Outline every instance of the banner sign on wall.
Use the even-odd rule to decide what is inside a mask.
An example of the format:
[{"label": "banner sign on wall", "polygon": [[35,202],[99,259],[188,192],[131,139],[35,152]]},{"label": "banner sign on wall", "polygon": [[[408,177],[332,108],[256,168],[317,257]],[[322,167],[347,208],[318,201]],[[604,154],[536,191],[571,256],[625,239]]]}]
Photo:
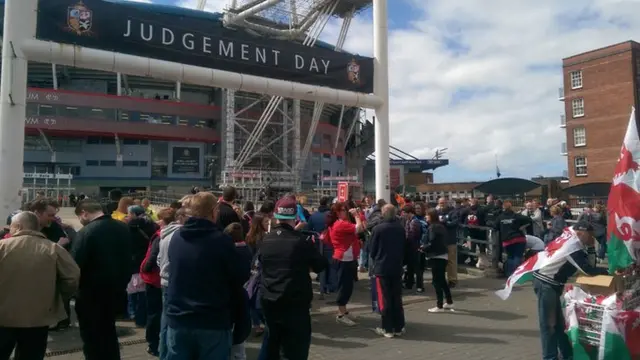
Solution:
[{"label": "banner sign on wall", "polygon": [[177,174],[181,174],[200,173],[200,148],[192,147],[172,147],[172,173]]},{"label": "banner sign on wall", "polygon": [[243,31],[224,28],[221,21],[148,10],[134,4],[114,3],[101,0],[39,0],[37,35],[38,39],[174,62],[246,74],[365,93],[373,93],[373,59],[334,51],[330,49],[311,47],[289,41],[257,37]]}]

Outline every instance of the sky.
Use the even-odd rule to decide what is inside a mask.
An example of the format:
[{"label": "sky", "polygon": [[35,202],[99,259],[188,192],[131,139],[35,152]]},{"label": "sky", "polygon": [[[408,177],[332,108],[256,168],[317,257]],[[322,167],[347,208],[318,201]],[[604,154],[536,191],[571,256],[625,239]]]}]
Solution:
[{"label": "sky", "polygon": [[[389,0],[390,106],[391,144],[419,158],[431,158],[437,148],[446,148],[451,165],[435,170],[435,182],[464,181],[484,181],[496,176],[496,157],[502,177],[561,176],[567,165],[566,157],[560,155],[560,145],[566,138],[564,129],[558,128],[564,105],[558,99],[558,88],[562,86],[562,58],[608,45],[638,38],[640,23],[636,18],[640,11],[640,0]],[[353,19],[344,49],[362,55],[372,56],[373,38],[371,9]],[[337,40],[341,23],[339,19],[332,19],[319,38],[333,44]],[[195,8],[198,0],[139,0]],[[227,0],[208,0],[205,11],[219,11],[227,6]]]}]

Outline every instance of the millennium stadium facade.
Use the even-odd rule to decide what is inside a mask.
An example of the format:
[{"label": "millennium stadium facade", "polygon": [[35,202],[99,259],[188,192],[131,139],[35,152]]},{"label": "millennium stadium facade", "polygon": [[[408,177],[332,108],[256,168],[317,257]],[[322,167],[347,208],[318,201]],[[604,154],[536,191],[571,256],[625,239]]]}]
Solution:
[{"label": "millennium stadium facade", "polygon": [[[161,80],[150,76],[133,76],[118,72],[102,71],[29,59],[28,65],[27,115],[25,121],[24,166],[24,188],[28,191],[61,191],[90,194],[103,194],[110,189],[184,191],[192,187],[234,185],[248,196],[266,187],[305,192],[321,188],[334,189],[340,178],[362,180],[367,156],[374,152],[372,125],[361,108],[313,101],[297,100],[251,92]],[[112,2],[97,0],[39,0],[37,37],[46,40],[151,57],[158,51],[165,60],[201,66],[213,56],[225,70],[256,75],[266,72],[276,78],[364,93],[372,93],[373,71],[372,59],[341,51],[352,18],[370,4],[370,0],[321,1],[317,0],[275,1],[235,1],[225,13],[212,13],[152,4]],[[343,24],[335,45],[318,40],[327,22],[338,17]]]}]

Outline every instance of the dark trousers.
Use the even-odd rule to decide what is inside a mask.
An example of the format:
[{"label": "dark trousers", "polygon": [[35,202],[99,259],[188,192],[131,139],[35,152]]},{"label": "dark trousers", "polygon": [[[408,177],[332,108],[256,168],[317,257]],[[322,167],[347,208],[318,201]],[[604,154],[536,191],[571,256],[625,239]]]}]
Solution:
[{"label": "dark trousers", "polygon": [[48,327],[28,328],[12,328],[0,327],[0,360],[8,360],[15,348],[15,360],[42,360],[45,356],[47,347]]},{"label": "dark trousers", "polygon": [[573,355],[573,351],[571,343],[565,331],[565,321],[560,299],[563,289],[562,287],[554,287],[535,278],[533,280],[534,290],[538,299],[539,326],[541,336],[542,350],[542,356],[543,360],[556,360],[558,356],[559,349],[563,359],[571,359]]},{"label": "dark trousers", "polygon": [[348,303],[353,293],[354,285],[355,282],[354,277],[357,277],[357,266],[356,261],[347,261],[349,262],[337,261],[338,287],[338,292],[336,302],[338,306],[346,306]]},{"label": "dark trousers", "polygon": [[146,284],[145,288],[146,294],[146,306],[147,314],[146,318],[147,320],[145,336],[150,349],[156,353],[159,349],[159,344],[161,325],[161,320],[163,308],[162,295],[162,289]]},{"label": "dark trousers", "polygon": [[378,306],[381,313],[382,327],[386,333],[401,332],[405,325],[405,319],[402,301],[402,293],[401,276],[376,276],[376,286],[378,301]]},{"label": "dark trousers", "polygon": [[446,276],[446,271],[448,260],[444,259],[434,258],[430,259],[432,275],[432,283],[434,287],[436,293],[437,301],[437,307],[442,308],[445,300],[449,304],[453,304],[451,293]]},{"label": "dark trousers", "polygon": [[160,359],[162,360],[166,359],[166,335],[168,326],[167,325],[166,313],[167,307],[167,287],[163,286],[161,290],[162,294],[162,308],[160,329],[159,344],[159,348],[158,348],[160,355]]},{"label": "dark trousers", "polygon": [[405,276],[405,288],[411,289],[415,283],[416,288],[424,288],[424,271],[425,261],[424,254],[416,249],[407,249],[406,253],[407,263],[407,270]]},{"label": "dark trousers", "polygon": [[120,306],[120,297],[105,293],[102,294],[79,294],[76,299],[75,308],[78,320],[81,338],[83,342],[83,351],[86,360],[120,360],[120,352],[115,323],[117,314]]},{"label": "dark trousers", "polygon": [[598,258],[602,260],[604,260],[606,256],[607,252],[607,243],[606,235],[596,237],[598,244]]},{"label": "dark trousers", "polygon": [[[264,338],[263,345],[267,349],[262,349],[260,359],[271,360],[281,360],[281,352],[286,360],[307,360],[309,355],[309,349],[311,341],[311,319],[308,306],[296,307],[284,306],[264,301],[263,300],[262,305],[267,327],[267,334],[268,338]],[[267,355],[263,358],[263,352]]]},{"label": "dark trousers", "polygon": [[526,243],[515,243],[504,247],[507,257],[505,268],[505,275],[508,277],[522,264],[525,250],[526,248]]}]

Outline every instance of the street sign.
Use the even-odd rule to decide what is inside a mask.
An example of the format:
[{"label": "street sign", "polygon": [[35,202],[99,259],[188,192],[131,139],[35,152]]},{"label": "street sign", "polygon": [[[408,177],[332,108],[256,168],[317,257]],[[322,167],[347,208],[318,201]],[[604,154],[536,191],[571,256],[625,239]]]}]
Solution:
[{"label": "street sign", "polygon": [[41,173],[25,173],[24,176],[25,179],[63,179],[68,180],[73,179],[73,175],[69,174],[63,174]]}]

